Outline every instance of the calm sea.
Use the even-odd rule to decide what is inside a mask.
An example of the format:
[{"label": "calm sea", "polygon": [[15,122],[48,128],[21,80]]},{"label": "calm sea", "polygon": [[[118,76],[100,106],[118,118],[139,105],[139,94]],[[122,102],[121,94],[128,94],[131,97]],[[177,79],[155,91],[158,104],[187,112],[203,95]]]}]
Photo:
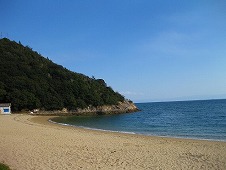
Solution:
[{"label": "calm sea", "polygon": [[140,103],[135,104],[141,111],[135,113],[118,115],[104,116],[77,117],[75,116],[54,118],[52,121],[72,126],[76,126],[94,129],[114,131],[125,133],[130,133],[148,135],[156,136],[175,137],[182,138],[201,139],[226,141],[226,100],[207,100],[203,101],[190,101],[168,102]]}]

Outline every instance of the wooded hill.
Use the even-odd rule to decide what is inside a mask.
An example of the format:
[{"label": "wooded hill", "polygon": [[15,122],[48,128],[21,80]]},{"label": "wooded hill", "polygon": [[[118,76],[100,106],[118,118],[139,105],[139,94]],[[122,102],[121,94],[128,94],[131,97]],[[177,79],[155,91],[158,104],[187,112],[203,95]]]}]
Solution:
[{"label": "wooded hill", "polygon": [[120,94],[112,90],[112,88],[107,86],[104,80],[100,79],[90,78],[88,76],[70,71],[62,66],[54,63],[50,60],[45,58],[33,50],[28,46],[24,46],[19,42],[11,41],[6,38],[0,39],[0,103],[11,102],[13,111],[20,111],[24,109],[32,110],[33,109],[40,108],[46,110],[60,110],[65,107],[69,110],[73,110],[79,108],[84,108],[91,105],[92,106],[112,105],[116,104],[120,101],[124,101],[124,97]]}]

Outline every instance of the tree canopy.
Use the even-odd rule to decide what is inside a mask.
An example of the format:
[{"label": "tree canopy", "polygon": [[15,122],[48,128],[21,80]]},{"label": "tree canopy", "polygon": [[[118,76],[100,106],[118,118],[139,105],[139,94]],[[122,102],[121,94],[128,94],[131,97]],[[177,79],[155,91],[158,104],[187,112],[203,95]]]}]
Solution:
[{"label": "tree canopy", "polygon": [[108,87],[104,80],[100,79],[91,78],[82,74],[76,73],[69,70],[60,65],[54,63],[50,60],[45,58],[33,50],[28,46],[24,46],[19,42],[11,41],[6,38],[0,39],[0,103],[8,102],[12,103],[12,109],[15,111],[20,111],[24,109],[32,109],[39,108],[47,110],[58,110],[65,108],[72,110],[79,108],[84,108],[88,106],[94,106],[111,105],[116,104],[120,101],[124,101],[124,97],[110,87]]}]

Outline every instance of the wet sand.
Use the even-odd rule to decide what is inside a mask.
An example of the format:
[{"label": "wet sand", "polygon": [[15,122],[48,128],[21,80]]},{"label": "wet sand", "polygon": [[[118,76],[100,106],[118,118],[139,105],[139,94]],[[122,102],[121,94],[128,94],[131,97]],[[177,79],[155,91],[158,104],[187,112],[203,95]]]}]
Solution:
[{"label": "wet sand", "polygon": [[125,134],[99,131],[88,130],[79,128],[68,127],[51,123],[46,121],[51,117],[23,115],[0,115],[0,162],[7,164],[13,169],[18,170],[48,170],[52,169],[57,170],[96,169],[164,169],[219,169],[226,170],[226,142],[207,141],[182,139],[167,138]]}]

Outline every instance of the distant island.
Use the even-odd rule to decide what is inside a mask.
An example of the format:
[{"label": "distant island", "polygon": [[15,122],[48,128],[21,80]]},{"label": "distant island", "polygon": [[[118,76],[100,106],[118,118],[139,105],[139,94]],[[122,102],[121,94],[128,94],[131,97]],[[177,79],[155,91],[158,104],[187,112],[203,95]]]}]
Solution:
[{"label": "distant island", "polygon": [[19,42],[12,41],[6,38],[0,39],[0,86],[0,103],[12,103],[12,111],[16,112],[27,111],[34,111],[35,114],[66,114],[64,115],[73,114],[106,114],[130,112],[137,111],[137,108],[132,101],[127,100],[120,94],[107,85],[103,79],[99,79],[91,78],[82,74],[73,72],[61,66],[42,56],[38,52],[34,51],[28,46],[24,46]]}]

